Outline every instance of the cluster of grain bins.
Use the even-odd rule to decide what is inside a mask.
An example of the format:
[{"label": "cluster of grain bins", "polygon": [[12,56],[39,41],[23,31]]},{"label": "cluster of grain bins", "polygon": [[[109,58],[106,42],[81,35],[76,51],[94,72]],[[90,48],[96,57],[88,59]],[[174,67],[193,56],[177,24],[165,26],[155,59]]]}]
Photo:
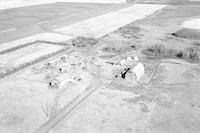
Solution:
[{"label": "cluster of grain bins", "polygon": [[[79,56],[73,55],[68,55],[66,54],[51,60],[37,68],[37,71],[35,68],[35,73],[40,72],[40,74],[44,75],[44,82],[46,82],[48,84],[49,88],[58,89],[63,87],[67,84],[69,83],[76,84],[85,82],[87,85],[86,81],[87,82],[89,83],[90,77],[89,73],[86,70],[85,64],[86,64]],[[84,77],[87,77],[87,80],[85,80],[86,78]]]},{"label": "cluster of grain bins", "polygon": [[129,72],[130,70],[130,73],[134,75],[135,79],[133,80],[136,80],[138,82],[144,74],[145,72],[145,66],[141,63],[139,62],[139,58],[137,56],[131,57],[130,56],[128,57],[127,58],[120,61],[120,65],[125,66],[127,66],[126,70],[128,68],[130,68],[129,71],[126,72]]},{"label": "cluster of grain bins", "polygon": [[105,75],[103,76],[107,78],[110,77],[110,79],[116,78],[117,80],[121,80],[133,82],[139,82],[143,75],[144,75],[145,71],[145,65],[141,63],[138,57],[136,56],[130,57],[132,56],[128,56],[128,57],[121,59],[120,59],[113,61],[106,61],[104,67],[101,71],[101,73]]}]

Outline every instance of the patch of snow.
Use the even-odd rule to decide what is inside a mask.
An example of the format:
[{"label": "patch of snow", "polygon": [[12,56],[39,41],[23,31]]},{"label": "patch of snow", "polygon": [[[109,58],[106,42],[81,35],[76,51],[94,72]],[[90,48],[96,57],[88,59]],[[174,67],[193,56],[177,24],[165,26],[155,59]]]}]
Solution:
[{"label": "patch of snow", "polygon": [[69,36],[61,34],[53,33],[45,33],[41,34],[38,40],[52,42],[59,43],[60,42],[64,42],[73,38],[73,36]]},{"label": "patch of snow", "polygon": [[139,81],[144,74],[145,70],[145,66],[141,63],[139,63],[130,71],[134,73],[135,73],[135,74],[137,78],[136,80]]},{"label": "patch of snow", "polygon": [[135,61],[139,61],[139,59],[136,55],[133,59]]},{"label": "patch of snow", "polygon": [[109,13],[99,16],[77,23],[65,27],[59,28],[54,30],[55,32],[64,34],[69,35],[89,37],[93,37],[98,38],[103,36],[127,24],[136,20],[145,18],[146,16],[151,14],[158,10],[162,9],[162,8],[166,7],[166,5],[148,4],[134,4],[133,6],[126,8],[113,12]]},{"label": "patch of snow", "polygon": [[200,18],[194,18],[196,19],[192,19],[185,21],[182,25],[182,27],[192,29],[200,29]]},{"label": "patch of snow", "polygon": [[124,59],[120,61],[121,66],[122,65],[126,65],[127,64],[127,60],[125,59]]},{"label": "patch of snow", "polygon": [[0,9],[5,9],[16,8],[29,6],[38,5],[47,4],[59,2],[70,2],[85,3],[124,3],[127,1],[125,0],[0,0]]},{"label": "patch of snow", "polygon": [[132,57],[128,56],[130,57],[127,57],[127,61],[133,61]]}]

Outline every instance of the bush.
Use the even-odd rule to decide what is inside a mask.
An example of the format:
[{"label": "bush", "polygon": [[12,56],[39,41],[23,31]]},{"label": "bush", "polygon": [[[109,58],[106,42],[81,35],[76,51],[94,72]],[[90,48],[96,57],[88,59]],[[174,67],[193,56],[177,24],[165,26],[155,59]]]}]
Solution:
[{"label": "bush", "polygon": [[182,51],[183,50],[178,50],[166,48],[162,45],[155,45],[143,50],[142,53],[143,53],[148,56],[162,58],[175,58],[184,59],[190,62],[191,62],[195,63],[200,61],[200,53],[198,49],[196,47],[190,48],[187,49]]},{"label": "bush", "polygon": [[105,47],[101,50],[104,52],[116,52],[117,51],[115,47]]},{"label": "bush", "polygon": [[144,50],[143,53],[144,53],[149,56],[164,57],[171,57],[175,55],[176,55],[177,51],[175,50],[170,49],[166,49],[163,45],[155,45],[151,47]]},{"label": "bush", "polygon": [[99,40],[93,38],[79,37],[74,40],[72,40],[72,45],[79,48],[83,48],[87,46],[92,46],[96,45],[99,41]]},{"label": "bush", "polygon": [[184,28],[182,29],[177,31],[171,34],[173,35],[173,36],[187,39],[192,39],[199,40],[200,38],[200,32],[197,30]]},{"label": "bush", "polygon": [[200,58],[200,55],[197,49],[195,48],[190,48],[186,50],[186,57],[185,58],[190,61],[193,62],[198,62]]}]

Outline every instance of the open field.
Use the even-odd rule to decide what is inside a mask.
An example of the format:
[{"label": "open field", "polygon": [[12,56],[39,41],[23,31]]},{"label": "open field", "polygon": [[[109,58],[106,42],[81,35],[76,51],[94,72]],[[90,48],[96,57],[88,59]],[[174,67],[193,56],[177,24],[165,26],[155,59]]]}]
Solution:
[{"label": "open field", "polygon": [[[0,54],[0,62],[6,64],[12,64],[7,68],[17,67],[42,57],[61,50],[61,51],[52,56],[9,75],[0,80],[0,120],[0,131],[4,133],[25,133],[29,132],[38,133],[125,133],[199,133],[200,129],[200,117],[199,113],[200,109],[200,92],[199,88],[200,82],[200,51],[199,28],[194,29],[189,26],[185,27],[184,24],[199,18],[200,9],[200,5],[174,4],[166,6],[161,5],[162,3],[157,5],[139,4],[111,13],[93,18],[65,27],[55,29],[56,34],[52,34],[47,37],[43,36],[44,42],[38,42]],[[65,40],[65,35],[71,35],[67,40],[59,42],[59,40]],[[7,49],[6,45],[2,45],[2,49]],[[56,42],[52,42],[54,35]],[[64,36],[58,36],[60,32]],[[152,14],[147,13],[149,10]]]},{"label": "open field", "polygon": [[[95,38],[101,37],[107,34],[108,33],[113,31],[120,27],[125,25],[133,21],[135,21],[139,19],[141,19],[165,7],[165,5],[153,5],[155,4],[149,5],[142,4],[137,4],[127,8],[119,10],[118,12],[112,12],[108,14],[102,15],[95,18],[92,18],[82,22],[74,24],[69,26],[56,29],[54,31],[65,34],[70,35],[82,36],[87,37],[97,37]],[[103,27],[106,30],[102,30]],[[103,24],[101,23],[104,22]]]},{"label": "open field", "polygon": [[[55,114],[59,112],[68,104],[75,98],[81,94],[90,83],[92,79],[90,73],[82,71],[81,66],[77,65],[77,68],[72,68],[71,63],[75,63],[74,62],[76,58],[78,63],[78,58],[73,55],[73,51],[65,51],[67,55],[63,55],[59,57],[50,59],[52,65],[48,65],[47,62],[25,70],[26,71],[20,72],[2,79],[1,81],[1,102],[0,107],[2,111],[1,114],[1,122],[0,130],[3,132],[20,132],[18,133],[27,132],[32,132],[35,130],[47,120],[54,116]],[[61,87],[57,88],[51,84],[55,79],[59,80]],[[61,60],[66,57],[68,62]],[[59,71],[61,67],[63,70],[63,72]],[[69,53],[71,56],[67,57]],[[67,66],[69,68],[66,70]]]},{"label": "open field", "polygon": [[125,3],[123,4],[116,4],[94,3],[69,3],[62,2],[58,3],[53,3],[38,5],[27,7],[15,8],[3,10],[0,10],[0,43],[3,43],[12,41],[29,37],[29,36],[33,36],[35,35],[53,31],[55,29],[59,28],[83,21],[88,19],[94,17],[119,10],[127,7],[132,5],[130,5]]},{"label": "open field", "polygon": [[[188,32],[182,31],[187,38],[180,37],[173,34],[182,29],[182,25],[187,19],[199,17],[200,7],[197,5],[170,5],[162,10],[158,11],[152,15],[141,20],[139,20],[119,29],[112,33],[101,38],[103,41],[96,49],[98,56],[107,62],[114,64],[123,59],[129,56],[138,56],[141,62],[146,65],[145,73],[139,83],[134,83],[128,72],[125,80],[115,79],[111,84],[101,87],[86,100],[72,113],[71,113],[61,122],[49,131],[54,133],[59,132],[85,132],[122,133],[139,133],[143,132],[148,133],[174,133],[178,132],[185,133],[199,133],[199,124],[200,120],[199,113],[199,100],[198,96],[200,93],[198,89],[199,83],[199,59],[198,61],[199,51],[198,38],[193,38],[192,35],[196,32],[192,30]],[[103,66],[103,62],[99,62],[98,65],[102,66],[103,73],[104,79],[108,80],[112,79],[112,75],[108,73],[117,73],[120,69],[109,70],[111,66]],[[144,54],[142,50],[148,50],[156,55]],[[127,63],[125,68],[135,64]],[[87,49],[85,50],[89,53]]]},{"label": "open field", "polygon": [[153,4],[162,4],[177,5],[199,5],[200,3],[200,1],[198,0],[127,0],[127,2],[134,3],[142,3],[146,4],[144,3],[148,4],[146,3]]},{"label": "open field", "polygon": [[25,67],[33,64],[52,55],[65,49],[64,46],[55,45],[51,44],[43,43],[35,42],[37,43],[34,43],[24,47],[11,51],[8,52],[0,55],[1,59],[0,61],[1,67],[0,75],[3,77],[11,73],[21,69]]},{"label": "open field", "polygon": [[13,65],[10,65],[15,67],[19,66],[20,64],[24,64],[29,61],[30,61],[30,62],[39,57],[42,56],[55,52],[61,49],[62,48],[63,48],[62,46],[52,45],[41,43],[35,43],[37,44],[33,44],[29,46],[16,50],[12,52],[6,53],[0,56],[1,59],[0,62],[3,64],[11,63]]},{"label": "open field", "polygon": [[54,3],[63,2],[71,2],[75,3],[73,2],[80,3],[124,3],[127,1],[125,0],[94,0],[96,1],[92,0],[0,0],[0,10],[13,8],[17,8],[29,6],[39,5],[46,4]]}]

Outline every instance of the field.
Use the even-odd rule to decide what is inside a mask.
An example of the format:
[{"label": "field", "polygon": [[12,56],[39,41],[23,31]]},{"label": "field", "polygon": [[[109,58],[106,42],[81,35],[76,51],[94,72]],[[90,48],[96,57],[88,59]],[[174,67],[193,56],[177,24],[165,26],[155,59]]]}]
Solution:
[{"label": "field", "polygon": [[[157,11],[149,16],[144,15],[145,11],[138,12],[137,17],[142,19],[132,22],[126,18],[115,25],[111,23],[117,20],[115,15],[126,16],[122,14],[108,14],[114,20],[104,25],[107,29],[101,32],[101,25],[98,27],[102,20],[110,21],[104,16],[97,17],[97,23],[92,19],[67,27],[55,30],[59,32],[70,34],[79,35],[79,37],[61,43],[39,42],[15,49],[11,51],[0,54],[0,60],[2,67],[1,71],[13,72],[1,78],[0,83],[0,125],[0,131],[11,133],[24,133],[31,132],[38,133],[42,132],[57,133],[135,133],[199,133],[200,129],[200,118],[199,114],[200,104],[200,92],[199,88],[200,82],[200,50],[199,29],[182,26],[191,19],[198,19],[200,11],[200,5],[186,4],[188,2],[178,0],[162,9]],[[87,30],[91,25],[95,26],[95,29]],[[133,17],[130,11],[126,17]],[[25,65],[22,69],[12,70]],[[130,23],[122,27],[128,20]],[[117,27],[117,30],[110,32]],[[148,7],[141,4],[140,6]],[[79,28],[83,30],[78,31]]]},{"label": "field", "polygon": [[37,5],[46,4],[60,2],[70,2],[85,3],[124,3],[127,1],[125,0],[113,0],[115,1],[111,0],[94,0],[96,1],[90,0],[0,0],[0,10],[3,9],[16,8],[29,6],[33,6]]},{"label": "field", "polygon": [[30,45],[29,45],[25,47],[20,48],[16,50],[5,53],[0,55],[1,73],[0,71],[1,75],[2,76],[6,75],[14,71],[24,67],[25,66],[30,65],[35,63],[33,62],[37,62],[37,60],[41,60],[41,59],[51,55],[52,54],[53,54],[65,48],[62,46],[49,44],[41,43],[35,43]]},{"label": "field", "polygon": [[[58,132],[82,132],[125,133],[139,133],[143,132],[148,133],[174,133],[178,132],[185,133],[198,133],[200,120],[199,113],[199,100],[200,91],[198,90],[199,82],[199,38],[193,36],[200,31],[197,30],[189,29],[183,30],[182,24],[189,18],[198,18],[200,10],[199,5],[178,5],[174,4],[167,7],[162,10],[158,11],[152,15],[141,20],[131,23],[124,27],[120,28],[114,32],[107,35],[100,39],[100,42],[95,51],[100,58],[106,61],[114,64],[130,56],[135,56],[139,57],[141,63],[146,65],[145,73],[139,83],[134,83],[132,77],[127,74],[126,80],[112,80],[112,83],[108,82],[106,86],[101,87],[86,100],[68,117],[66,118],[52,129],[50,131],[54,133]],[[101,72],[104,79],[109,80],[113,79],[111,73],[116,73],[121,70],[108,70],[108,68],[113,69],[110,65],[104,67],[103,62],[97,64],[102,67]],[[82,48],[81,52],[90,53],[87,48]],[[187,37],[178,36],[174,36],[175,32]],[[126,67],[134,65],[128,63]]]},{"label": "field", "polygon": [[155,3],[159,4],[163,4],[176,5],[186,5],[190,4],[188,5],[193,4],[200,4],[200,1],[198,0],[127,0],[128,2],[133,3],[145,3],[154,4],[152,3],[156,4]]}]

